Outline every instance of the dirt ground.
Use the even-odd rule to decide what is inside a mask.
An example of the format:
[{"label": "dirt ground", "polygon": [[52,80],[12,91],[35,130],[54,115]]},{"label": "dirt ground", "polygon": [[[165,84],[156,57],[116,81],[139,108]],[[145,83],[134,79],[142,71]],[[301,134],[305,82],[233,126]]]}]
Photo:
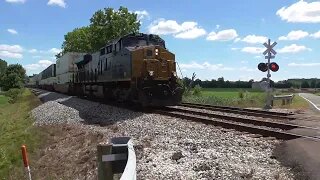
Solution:
[{"label": "dirt ground", "polygon": [[31,156],[30,164],[32,172],[33,179],[41,180],[56,179],[97,179],[96,149],[97,144],[101,142],[107,142],[107,140],[103,134],[95,132],[91,132],[83,128],[78,127],[75,125],[58,125],[56,126],[45,126],[41,127],[44,133],[46,140],[45,145],[35,154]]},{"label": "dirt ground", "polygon": [[[36,154],[32,154],[30,158],[30,163],[33,179],[41,180],[60,179],[97,179],[96,146],[101,142],[108,142],[108,135],[94,131],[90,131],[90,128],[84,128],[79,125],[73,125],[61,124],[63,125],[45,126],[40,127],[43,132],[44,141],[43,145]],[[306,167],[309,169],[300,168],[294,170],[299,171],[306,172],[306,174],[302,173],[302,176],[297,178],[304,179],[305,175],[309,175],[310,179],[317,179],[318,174],[316,166],[320,166],[320,159],[313,159],[318,151],[320,146],[319,144],[314,144],[309,148],[305,148],[311,143],[299,140],[292,140],[285,143],[276,150],[275,155],[284,165],[294,167]],[[301,112],[300,115],[312,117],[312,122],[317,121],[313,119],[316,115],[309,111]],[[22,179],[23,177],[20,178],[15,175],[13,179]],[[138,159],[140,154],[136,151]],[[136,150],[140,150],[138,146]],[[318,122],[320,125],[320,118]]]}]

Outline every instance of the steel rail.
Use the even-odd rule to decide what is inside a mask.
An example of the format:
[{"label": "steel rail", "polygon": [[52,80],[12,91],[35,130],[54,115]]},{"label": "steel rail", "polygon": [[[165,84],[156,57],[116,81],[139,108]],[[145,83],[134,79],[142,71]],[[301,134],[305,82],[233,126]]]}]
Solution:
[{"label": "steel rail", "polygon": [[205,109],[215,111],[230,113],[245,115],[259,117],[267,118],[278,119],[295,120],[296,118],[296,117],[280,115],[270,113],[267,111],[265,111],[269,113],[265,113],[264,111],[260,112],[257,112],[247,111],[247,109],[233,109],[222,107],[206,106],[195,104],[181,104],[181,106],[186,107],[202,109]]},{"label": "steel rail", "polygon": [[207,124],[211,124],[217,126],[218,126],[229,129],[234,129],[238,131],[247,132],[255,134],[259,134],[265,137],[274,137],[278,139],[287,140],[295,139],[300,138],[304,138],[309,139],[315,141],[319,141],[320,139],[315,137],[301,135],[293,133],[282,131],[278,131],[271,129],[249,125],[247,124],[238,124],[233,122],[220,120],[216,119],[211,119],[203,117],[199,117],[194,115],[190,115],[182,114],[178,112],[172,112],[164,110],[155,110],[156,113],[163,115],[185,119],[201,122]]},{"label": "steel rail", "polygon": [[192,114],[197,115],[204,116],[226,120],[243,123],[256,125],[257,126],[264,126],[272,128],[278,128],[284,130],[288,130],[296,128],[302,128],[313,129],[317,129],[315,128],[309,127],[292,124],[278,122],[261,120],[250,118],[242,117],[238,117],[234,116],[217,114],[213,113],[201,112],[193,110],[187,109],[183,109],[172,107],[166,107],[162,109],[168,111],[175,111],[179,112]]},{"label": "steel rail", "polygon": [[[210,108],[218,110],[230,110],[230,111],[234,110],[234,112],[243,112],[247,113],[249,112],[263,114],[274,116],[289,116],[294,115],[294,113],[290,113],[278,112],[264,110],[252,109],[236,107],[226,106],[221,106],[205,104],[193,103],[182,103],[179,105],[186,106],[197,106],[203,108]],[[287,118],[291,119],[288,117],[287,117]]]}]

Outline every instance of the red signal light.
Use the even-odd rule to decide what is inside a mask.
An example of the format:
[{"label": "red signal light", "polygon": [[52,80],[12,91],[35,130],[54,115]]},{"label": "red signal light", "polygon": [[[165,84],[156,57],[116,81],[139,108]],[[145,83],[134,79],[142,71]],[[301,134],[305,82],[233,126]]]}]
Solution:
[{"label": "red signal light", "polygon": [[269,69],[274,72],[277,72],[279,69],[279,65],[277,63],[273,62],[269,64]]}]

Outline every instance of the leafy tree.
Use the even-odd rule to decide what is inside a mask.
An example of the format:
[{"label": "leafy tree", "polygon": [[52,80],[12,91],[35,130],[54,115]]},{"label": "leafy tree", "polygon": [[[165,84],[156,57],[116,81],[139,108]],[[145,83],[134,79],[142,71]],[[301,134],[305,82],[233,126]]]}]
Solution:
[{"label": "leafy tree", "polygon": [[308,82],[307,81],[303,81],[301,85],[301,88],[310,88],[310,86]]},{"label": "leafy tree", "polygon": [[129,12],[127,8],[121,6],[117,12],[112,8],[106,8],[98,11],[94,13],[90,20],[90,25],[83,27],[74,29],[72,32],[68,32],[65,36],[65,39],[62,45],[63,52],[55,56],[59,57],[67,52],[93,52],[97,51],[102,47],[109,41],[127,34],[132,33],[138,32],[140,27],[140,23],[137,18],[137,14]]},{"label": "leafy tree", "polygon": [[4,90],[6,91],[12,88],[22,88],[23,84],[22,80],[21,79],[17,73],[13,73],[9,74],[5,74],[2,78],[2,85]]},{"label": "leafy tree", "polygon": [[0,81],[2,86],[5,91],[10,89],[13,88],[21,88],[23,85],[24,80],[26,71],[25,70],[20,64],[12,64],[8,66],[5,71],[1,77]]},{"label": "leafy tree", "polygon": [[8,74],[6,75],[12,74],[14,73],[18,75],[18,76],[21,80],[24,79],[26,71],[25,70],[22,66],[23,65],[17,64],[10,64],[7,68],[5,73]]},{"label": "leafy tree", "polygon": [[221,78],[218,78],[217,82],[218,80],[217,84],[218,82],[218,87],[221,88],[225,87],[224,86],[224,84],[225,82],[223,77],[219,77]]},{"label": "leafy tree", "polygon": [[65,40],[62,45],[62,48],[64,52],[93,52],[92,43],[90,40],[91,40],[92,36],[90,27],[80,27],[82,28],[77,28],[75,29],[71,32],[69,32],[64,36]]},{"label": "leafy tree", "polygon": [[100,10],[96,11],[90,20],[90,25],[92,32],[92,46],[94,50],[98,50],[103,46],[109,41],[113,39],[117,38],[130,33],[138,32],[140,27],[140,23],[137,19],[137,14],[129,12],[127,8],[121,6],[117,12],[112,8],[105,8],[104,10]]},{"label": "leafy tree", "polygon": [[311,87],[312,88],[316,88],[316,80],[314,78],[311,82],[310,88]]},{"label": "leafy tree", "polygon": [[4,60],[0,59],[0,76],[4,73],[7,67],[7,62]]}]

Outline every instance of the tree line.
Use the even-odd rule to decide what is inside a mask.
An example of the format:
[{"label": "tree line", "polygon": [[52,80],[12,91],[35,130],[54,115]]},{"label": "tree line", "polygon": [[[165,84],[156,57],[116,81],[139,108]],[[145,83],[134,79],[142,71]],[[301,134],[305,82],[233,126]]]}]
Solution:
[{"label": "tree line", "polygon": [[[254,80],[252,79],[248,81],[230,81],[226,80],[225,81],[223,77],[221,77],[217,79],[207,80],[203,80],[197,79],[192,83],[191,83],[191,79],[187,77],[183,78],[183,83],[186,85],[192,84],[192,88],[193,87],[197,85],[201,86],[203,88],[252,88],[252,83],[253,85]],[[287,80],[275,82],[271,80],[270,83],[272,88],[320,88],[320,79],[317,83],[315,79],[310,82],[306,80],[302,80],[301,83],[293,83]],[[265,81],[268,79],[264,78],[260,81]]]},{"label": "tree line", "polygon": [[25,69],[19,64],[12,64],[8,65],[6,61],[1,59],[0,60],[0,87],[2,87],[2,90],[6,91],[13,88],[22,88],[24,85],[26,78],[27,78]]}]

